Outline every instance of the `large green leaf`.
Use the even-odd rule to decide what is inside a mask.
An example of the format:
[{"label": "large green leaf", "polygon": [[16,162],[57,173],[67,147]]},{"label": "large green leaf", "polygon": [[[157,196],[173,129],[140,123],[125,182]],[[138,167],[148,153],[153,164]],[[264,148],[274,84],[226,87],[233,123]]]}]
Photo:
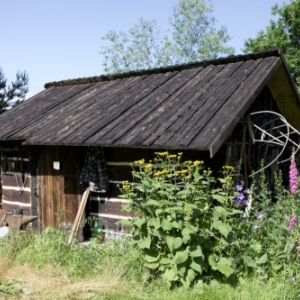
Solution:
[{"label": "large green leaf", "polygon": [[231,233],[232,227],[230,225],[226,224],[223,222],[218,220],[214,220],[212,226],[213,224],[213,227],[219,231],[226,239],[229,233],[230,231]]},{"label": "large green leaf", "polygon": [[193,269],[189,269],[187,273],[186,280],[189,280],[187,281],[191,282],[195,279],[196,275]]},{"label": "large green leaf", "polygon": [[140,249],[150,249],[151,242],[151,238],[148,234],[148,236],[143,238],[139,241],[138,245]]},{"label": "large green leaf", "polygon": [[141,226],[146,223],[146,220],[143,218],[139,219],[137,219],[133,221],[133,224],[139,228],[143,227]]},{"label": "large green leaf", "polygon": [[253,258],[252,258],[249,256],[243,255],[241,256],[245,264],[250,267],[254,267],[256,264]]},{"label": "large green leaf", "polygon": [[194,246],[192,246],[188,247],[188,250],[191,257],[200,257],[204,258],[203,251],[202,253],[202,248],[198,245]]},{"label": "large green leaf", "polygon": [[127,219],[119,221],[119,223],[124,225],[127,226],[132,226],[133,222],[133,220]]},{"label": "large green leaf", "polygon": [[162,275],[163,278],[169,281],[174,281],[178,279],[178,277],[175,271],[176,270],[171,269],[167,269]]},{"label": "large green leaf", "polygon": [[183,228],[183,223],[180,219],[179,221],[173,221],[172,224],[174,228],[181,229]]},{"label": "large green leaf", "polygon": [[228,258],[222,257],[218,260],[218,264],[225,265],[226,265],[230,266],[231,264],[230,260]]},{"label": "large green leaf", "polygon": [[215,258],[213,254],[212,254],[210,255],[209,255],[208,259],[209,265],[213,268],[211,269],[215,269],[216,263]]},{"label": "large green leaf", "polygon": [[159,229],[161,227],[161,223],[159,218],[152,218],[148,220],[148,227],[154,227],[155,229]]},{"label": "large green leaf", "polygon": [[178,265],[179,264],[186,262],[188,258],[188,251],[184,250],[183,251],[179,251],[176,253],[173,262],[174,260],[174,263]]},{"label": "large green leaf", "polygon": [[164,257],[160,259],[160,263],[166,265],[170,264],[171,262],[170,258]]},{"label": "large green leaf", "polygon": [[159,267],[159,263],[154,263],[156,262],[152,263],[145,263],[144,266],[150,269],[154,269],[153,270],[158,268]]},{"label": "large green leaf", "polygon": [[140,191],[143,192],[145,192],[145,187],[142,185],[136,185],[135,188]]},{"label": "large green leaf", "polygon": [[182,232],[181,230],[182,236],[188,235],[192,235],[194,232],[194,230],[190,228],[186,227],[184,228],[183,228]]},{"label": "large green leaf", "polygon": [[160,208],[159,208],[155,210],[155,214],[158,218],[161,214],[164,214],[164,210]]},{"label": "large green leaf", "polygon": [[161,226],[164,230],[169,231],[174,228],[173,227],[173,226],[171,222],[166,219],[163,219],[161,223]]},{"label": "large green leaf", "polygon": [[232,209],[228,212],[228,216],[229,215],[241,214],[243,212],[241,210],[233,209]]},{"label": "large green leaf", "polygon": [[216,217],[221,217],[227,214],[227,210],[224,207],[220,206],[216,206],[213,211],[213,215]]},{"label": "large green leaf", "polygon": [[190,265],[190,269],[191,268],[196,271],[200,274],[202,274],[203,268],[203,261],[198,258],[199,259],[193,259]]},{"label": "large green leaf", "polygon": [[166,240],[169,250],[172,252],[177,249],[180,248],[183,243],[182,238],[178,237],[174,238],[175,237],[166,237]]},{"label": "large green leaf", "polygon": [[268,256],[266,252],[265,254],[260,257],[257,262],[257,264],[263,264],[267,262],[268,260]]},{"label": "large green leaf", "polygon": [[213,199],[217,200],[219,203],[224,204],[226,202],[226,198],[224,196],[217,194],[213,195],[212,194]]},{"label": "large green leaf", "polygon": [[131,203],[127,204],[123,204],[122,207],[122,211],[131,212],[133,210],[132,205]]},{"label": "large green leaf", "polygon": [[149,250],[144,254],[144,260],[149,263],[157,262],[159,260],[160,256],[159,255],[158,256],[156,252]]},{"label": "large green leaf", "polygon": [[156,200],[151,199],[147,201],[146,204],[149,205],[160,207],[162,206],[161,202],[160,202]]},{"label": "large green leaf", "polygon": [[215,268],[216,269],[227,277],[228,277],[232,274],[233,274],[234,271],[232,267],[231,269],[231,267],[227,265],[217,264]]}]

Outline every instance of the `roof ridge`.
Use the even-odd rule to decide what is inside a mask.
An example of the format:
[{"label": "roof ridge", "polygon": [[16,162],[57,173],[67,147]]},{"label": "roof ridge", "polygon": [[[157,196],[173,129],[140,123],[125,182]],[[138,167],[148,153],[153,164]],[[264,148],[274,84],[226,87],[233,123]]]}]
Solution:
[{"label": "roof ridge", "polygon": [[210,65],[219,65],[225,63],[244,61],[248,60],[253,59],[263,58],[271,56],[281,56],[281,53],[279,49],[271,49],[266,51],[253,53],[242,54],[234,55],[230,55],[226,57],[222,57],[214,59],[204,60],[196,62],[191,62],[183,64],[174,65],[155,68],[151,69],[147,69],[131,71],[122,73],[109,74],[97,76],[71,79],[50,82],[45,84],[44,86],[46,89],[52,87],[85,84],[94,83],[113,80],[135,76],[145,75],[149,74],[162,73],[176,71],[198,67],[202,66],[204,67]]}]

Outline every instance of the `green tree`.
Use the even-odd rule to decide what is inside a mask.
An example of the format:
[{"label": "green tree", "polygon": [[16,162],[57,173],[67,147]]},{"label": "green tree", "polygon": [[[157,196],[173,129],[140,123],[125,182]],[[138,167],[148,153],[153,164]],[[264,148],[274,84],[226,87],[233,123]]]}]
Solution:
[{"label": "green tree", "polygon": [[1,113],[16,105],[25,100],[26,95],[29,90],[28,86],[29,78],[28,73],[27,75],[26,71],[22,72],[18,71],[16,74],[16,78],[14,82],[11,82],[11,84],[7,84],[7,80],[1,68],[0,69],[0,113]]},{"label": "green tree", "polygon": [[273,48],[280,48],[285,57],[293,78],[299,90],[300,88],[300,0],[293,0],[288,4],[284,3],[282,7],[276,5],[272,7],[272,15],[276,16],[276,20],[271,20],[266,29],[259,32],[255,38],[250,38],[246,40],[244,52],[257,52],[267,50]]},{"label": "green tree", "polygon": [[186,63],[199,60],[216,58],[223,54],[234,54],[234,48],[225,45],[230,39],[226,27],[216,28],[216,19],[212,16],[213,10],[209,0],[179,0],[177,4],[174,6],[172,15],[169,22],[170,26],[169,31],[162,34],[160,28],[155,20],[149,21],[141,18],[137,24],[130,28],[128,32],[120,31],[122,32],[109,31],[102,39],[108,42],[109,46],[103,46],[100,52],[104,57],[103,67],[106,72],[110,73],[125,72],[131,70],[146,69],[175,64]]}]

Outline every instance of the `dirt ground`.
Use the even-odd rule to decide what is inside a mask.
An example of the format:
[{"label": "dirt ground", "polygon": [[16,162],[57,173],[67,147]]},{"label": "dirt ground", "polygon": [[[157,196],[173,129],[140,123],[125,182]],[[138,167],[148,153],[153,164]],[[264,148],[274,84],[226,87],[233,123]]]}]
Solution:
[{"label": "dirt ground", "polygon": [[0,289],[0,299],[6,300],[17,299],[37,299],[41,300],[54,299],[89,299],[104,293],[113,293],[116,289],[120,287],[120,283],[107,279],[101,278],[90,280],[71,280],[64,274],[63,270],[56,266],[50,267],[46,269],[35,269],[26,265],[15,265],[8,261],[2,260],[0,263],[0,284],[10,288],[14,293],[5,293]]}]

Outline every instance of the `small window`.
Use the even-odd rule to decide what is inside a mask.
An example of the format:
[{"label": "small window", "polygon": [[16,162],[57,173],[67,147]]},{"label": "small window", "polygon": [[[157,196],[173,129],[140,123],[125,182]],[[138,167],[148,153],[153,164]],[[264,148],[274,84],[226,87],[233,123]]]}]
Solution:
[{"label": "small window", "polygon": [[1,155],[1,173],[4,174],[28,174],[29,172],[29,155],[25,153],[9,152],[2,152]]}]

